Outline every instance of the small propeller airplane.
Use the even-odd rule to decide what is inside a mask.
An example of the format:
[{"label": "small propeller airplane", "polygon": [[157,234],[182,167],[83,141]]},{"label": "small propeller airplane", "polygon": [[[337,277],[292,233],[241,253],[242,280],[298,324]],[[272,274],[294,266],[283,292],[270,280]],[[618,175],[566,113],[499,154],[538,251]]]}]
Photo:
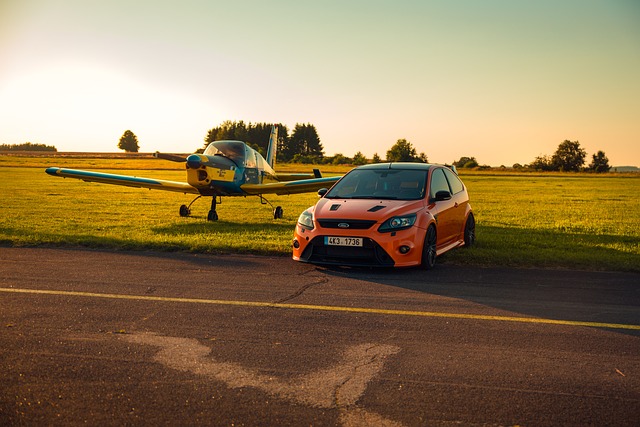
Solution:
[{"label": "small propeller airplane", "polygon": [[[318,169],[313,169],[313,174],[297,173],[276,173],[274,169],[276,156],[277,140],[277,127],[273,126],[271,131],[266,159],[258,152],[241,141],[229,140],[215,141],[209,144],[202,154],[191,154],[185,158],[172,154],[154,153],[155,158],[186,163],[187,183],[89,171],[52,167],[46,168],[46,173],[53,176],[79,179],[84,181],[186,193],[199,194],[189,205],[180,205],[179,216],[186,217],[191,214],[191,205],[202,196],[212,196],[211,207],[207,216],[208,221],[218,221],[217,206],[223,196],[258,196],[263,204],[267,203],[274,207],[262,196],[266,194],[293,194],[311,192],[333,185],[342,176],[323,177]],[[274,219],[282,218],[283,210],[281,206],[276,206],[273,211]]]}]

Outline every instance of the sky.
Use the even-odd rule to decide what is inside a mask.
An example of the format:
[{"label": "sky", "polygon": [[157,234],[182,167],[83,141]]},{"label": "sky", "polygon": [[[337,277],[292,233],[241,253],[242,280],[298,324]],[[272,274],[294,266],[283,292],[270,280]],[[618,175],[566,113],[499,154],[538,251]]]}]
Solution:
[{"label": "sky", "polygon": [[613,166],[640,165],[640,0],[331,0],[319,1],[297,0],[153,0],[0,0],[0,144],[36,143],[55,146],[60,151],[117,152],[117,143],[126,129],[137,134],[141,152],[192,152],[203,145],[208,130],[227,120],[286,124],[290,133],[298,122],[314,124],[327,154],[381,156],[400,139],[405,139],[434,163],[449,163],[466,155],[490,166],[525,164],[542,155],[551,155],[564,140],[579,141],[590,163],[591,155],[602,149]]}]

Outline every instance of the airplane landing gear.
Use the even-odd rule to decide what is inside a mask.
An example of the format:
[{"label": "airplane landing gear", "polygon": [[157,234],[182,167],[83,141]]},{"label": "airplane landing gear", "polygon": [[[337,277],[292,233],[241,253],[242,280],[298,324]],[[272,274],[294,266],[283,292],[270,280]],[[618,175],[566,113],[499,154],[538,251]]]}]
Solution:
[{"label": "airplane landing gear", "polygon": [[283,210],[281,206],[277,206],[274,210],[274,219],[281,219],[283,216]]},{"label": "airplane landing gear", "polygon": [[213,196],[212,199],[211,207],[207,217],[208,222],[209,221],[217,221],[218,219],[218,215],[216,210],[217,200],[216,196]]},{"label": "airplane landing gear", "polygon": [[[221,196],[212,196],[211,206],[207,216],[207,221],[218,221],[219,218],[216,209],[218,204],[222,202]],[[273,206],[270,202],[260,195],[260,199],[262,204],[269,204],[273,209],[273,219],[283,219],[283,208],[280,206]],[[187,205],[181,205],[179,209],[179,213],[181,217],[187,217],[191,215],[191,205],[202,196],[198,196]]]},{"label": "airplane landing gear", "polygon": [[259,199],[260,197],[261,204],[268,204],[274,209],[273,211],[273,215],[274,219],[281,219],[283,216],[283,207],[279,206],[274,207],[268,200],[261,195],[258,195]]},{"label": "airplane landing gear", "polygon": [[193,200],[192,200],[188,206],[186,205],[181,205],[179,209],[179,215],[182,217],[188,217],[191,213],[191,209],[190,209],[192,204],[202,196],[198,196]]}]

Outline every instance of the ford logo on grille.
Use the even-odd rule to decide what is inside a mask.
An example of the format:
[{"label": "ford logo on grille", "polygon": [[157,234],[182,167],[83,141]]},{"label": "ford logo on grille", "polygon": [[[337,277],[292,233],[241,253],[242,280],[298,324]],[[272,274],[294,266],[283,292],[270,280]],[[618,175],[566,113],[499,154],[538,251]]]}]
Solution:
[{"label": "ford logo on grille", "polygon": [[343,223],[339,223],[336,225],[340,228],[348,228],[350,227],[349,223],[347,223],[341,222]]}]

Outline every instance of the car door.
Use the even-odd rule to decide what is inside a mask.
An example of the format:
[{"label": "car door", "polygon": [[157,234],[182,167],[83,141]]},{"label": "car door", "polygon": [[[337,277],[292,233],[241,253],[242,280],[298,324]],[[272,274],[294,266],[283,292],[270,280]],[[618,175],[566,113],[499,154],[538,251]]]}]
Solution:
[{"label": "car door", "polygon": [[[457,205],[451,196],[451,190],[445,175],[443,168],[437,168],[432,171],[429,186],[429,208],[436,220],[436,225],[438,238],[437,243],[438,248],[447,244],[456,237],[456,212]],[[445,190],[449,194],[449,198],[445,200],[437,200],[437,193]]]},{"label": "car door", "polygon": [[468,198],[466,192],[464,192],[464,186],[462,182],[454,172],[447,168],[441,170],[443,170],[447,179],[452,195],[452,200],[454,203],[454,213],[451,218],[453,230],[452,231],[453,234],[452,239],[458,240],[463,238],[463,233],[466,217],[466,206],[468,203]]}]

